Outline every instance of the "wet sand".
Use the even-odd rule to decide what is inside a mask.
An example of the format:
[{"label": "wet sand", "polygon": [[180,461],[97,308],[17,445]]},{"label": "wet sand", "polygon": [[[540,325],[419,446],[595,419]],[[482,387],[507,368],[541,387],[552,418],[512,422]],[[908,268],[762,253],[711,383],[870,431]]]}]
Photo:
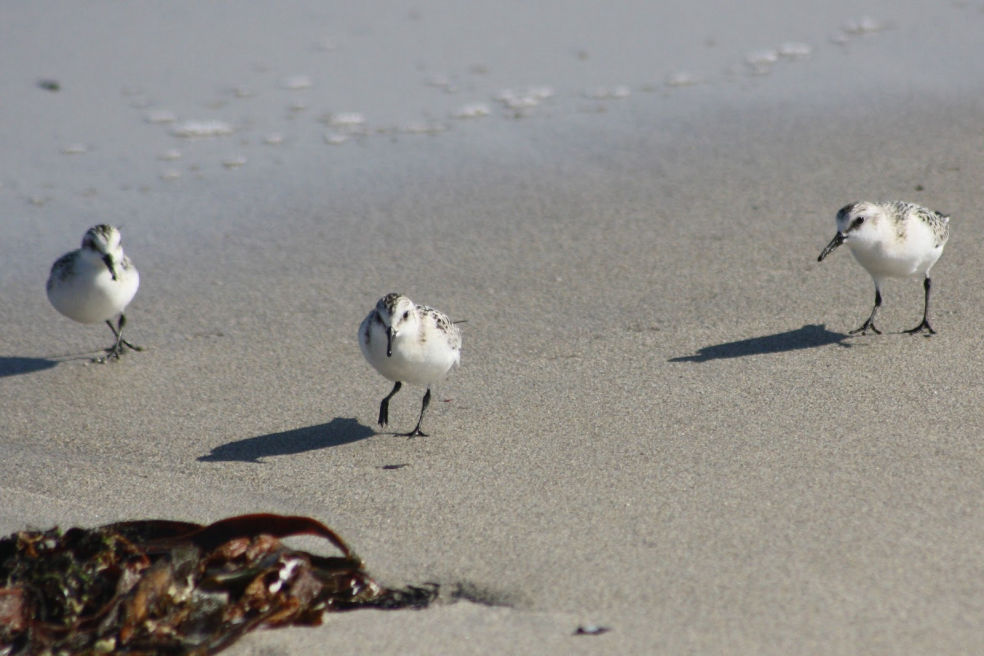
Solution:
[{"label": "wet sand", "polygon": [[[4,226],[0,356],[0,531],[154,517],[209,521],[245,511],[312,515],[338,530],[382,581],[395,585],[436,582],[464,599],[415,612],[356,612],[329,617],[322,628],[252,633],[230,654],[377,653],[965,653],[979,650],[984,489],[977,311],[984,303],[979,260],[983,12],[976,5],[830,5],[761,13],[755,21],[709,9],[706,16],[625,4],[594,20],[596,4],[518,9],[510,21],[490,12],[464,19],[436,0],[411,11],[375,2],[361,14],[295,2],[270,16],[231,13],[229,4],[154,14],[149,8],[96,2],[82,18],[45,3],[9,10],[0,50],[32,55],[0,58],[0,225]],[[376,432],[378,403],[391,387],[361,359],[355,329],[380,295],[397,290],[464,320],[462,366],[437,391],[422,439]],[[845,250],[818,264],[839,207],[855,199],[916,201],[952,215],[952,238],[934,272],[934,338],[896,334],[918,322],[923,295],[919,281],[896,281],[886,288],[880,336],[848,337],[871,309],[872,281]],[[77,245],[89,224],[122,224],[125,249],[141,271],[143,285],[128,312],[130,339],[148,349],[107,365],[86,364],[85,351],[109,344],[109,329],[73,324],[49,307],[42,289],[52,260]],[[412,428],[422,391],[407,387],[390,404],[392,429]],[[227,121],[234,133],[193,140],[173,135],[187,121]],[[552,90],[531,107],[510,107],[496,96],[538,87]],[[804,58],[778,55],[784,42],[810,45]],[[469,120],[453,116],[478,102],[490,115]],[[572,636],[582,624],[610,628],[599,636]],[[687,70],[698,85],[665,84]],[[37,87],[42,78],[58,79],[58,92]]]}]

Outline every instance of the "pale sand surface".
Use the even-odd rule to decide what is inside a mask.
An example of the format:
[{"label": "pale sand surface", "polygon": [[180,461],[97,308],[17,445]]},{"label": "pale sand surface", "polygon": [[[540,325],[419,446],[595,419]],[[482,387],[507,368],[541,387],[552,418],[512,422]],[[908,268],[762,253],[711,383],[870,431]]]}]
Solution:
[{"label": "pale sand surface", "polygon": [[[230,654],[381,653],[976,653],[984,646],[984,411],[980,402],[981,176],[984,160],[984,18],[980,3],[821,3],[783,12],[762,2],[731,16],[722,4],[676,14],[648,3],[512,5],[457,16],[453,4],[427,0],[413,10],[380,1],[347,13],[312,2],[234,12],[232,3],[92,3],[84,13],[58,2],[8,6],[0,30],[0,399],[0,532],[154,516],[206,521],[241,512],[310,514],[338,530],[384,583],[465,585],[473,599],[417,612],[359,612],[329,617],[322,628],[257,632],[229,650]],[[909,199],[952,214],[953,237],[934,273],[936,337],[846,336],[870,311],[873,284],[846,251],[817,264],[839,206],[862,199]],[[438,391],[422,439],[376,434],[377,405],[390,386],[362,360],[354,332],[378,296],[396,289],[465,320],[462,366]],[[109,329],[74,324],[51,309],[42,290],[51,262],[101,221],[119,224],[144,283],[129,311],[131,340],[149,349],[104,367],[62,356],[109,344]],[[913,280],[888,286],[880,326],[890,334],[919,322],[921,286]],[[228,120],[235,134],[191,142],[146,119],[155,108],[185,119]],[[550,84],[555,95],[518,120],[493,99],[498,90]],[[752,74],[746,55],[788,41],[811,44],[811,55]],[[330,112],[362,112],[368,132],[333,146],[323,136],[344,132],[317,119]],[[421,391],[395,396],[390,417],[400,431],[412,427]],[[842,26],[869,13],[885,28],[866,35],[844,33]],[[473,101],[487,104],[493,115],[469,121],[448,116]],[[691,88],[666,87],[665,76],[687,69],[704,81]],[[625,84],[628,98],[596,99],[583,92]],[[598,637],[571,636],[580,623],[610,627]],[[436,135],[409,134],[409,123],[448,128]],[[284,89],[297,74],[310,77],[310,89]],[[57,94],[36,87],[46,76],[61,82]]]}]

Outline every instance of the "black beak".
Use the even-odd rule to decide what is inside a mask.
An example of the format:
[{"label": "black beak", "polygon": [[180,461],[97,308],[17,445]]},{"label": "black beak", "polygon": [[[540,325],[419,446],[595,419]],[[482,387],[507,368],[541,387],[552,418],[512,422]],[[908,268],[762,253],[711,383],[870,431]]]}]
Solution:
[{"label": "black beak", "polygon": [[387,330],[387,357],[392,357],[392,340],[394,336],[394,332],[391,328]]},{"label": "black beak", "polygon": [[103,261],[107,268],[110,272],[113,280],[117,280],[117,275],[114,267],[113,262],[109,254],[103,256]]},{"label": "black beak", "polygon": [[822,251],[818,257],[818,262],[821,261],[838,247],[846,241],[846,235],[838,230],[835,236]]}]

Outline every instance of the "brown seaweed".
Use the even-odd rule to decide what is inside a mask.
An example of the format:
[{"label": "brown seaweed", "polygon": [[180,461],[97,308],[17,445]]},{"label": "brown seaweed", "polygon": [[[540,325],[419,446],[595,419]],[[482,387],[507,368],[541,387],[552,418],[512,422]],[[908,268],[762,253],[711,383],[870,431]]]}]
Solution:
[{"label": "brown seaweed", "polygon": [[[389,589],[380,585],[366,572],[362,560],[332,529],[309,517],[254,514],[224,519],[209,525],[167,520],[126,521],[90,529],[24,530],[0,540],[0,656],[40,653],[215,654],[252,629],[321,624],[324,613],[368,607],[386,609],[426,607],[437,595],[436,586]],[[337,556],[321,556],[289,548],[280,539],[301,534],[324,538],[341,553]]]}]

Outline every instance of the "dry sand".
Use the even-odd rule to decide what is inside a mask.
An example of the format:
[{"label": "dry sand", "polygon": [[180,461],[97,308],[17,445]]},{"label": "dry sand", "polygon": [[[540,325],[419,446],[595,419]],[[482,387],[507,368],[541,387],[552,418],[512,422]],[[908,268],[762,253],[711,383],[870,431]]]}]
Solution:
[{"label": "dry sand", "polygon": [[[28,4],[5,8],[0,34],[0,294],[0,532],[154,516],[206,521],[241,512],[309,514],[336,528],[386,584],[436,582],[471,599],[418,612],[358,612],[330,617],[322,628],[262,632],[245,637],[229,654],[388,653],[975,653],[984,646],[984,466],[978,311],[984,304],[980,256],[980,172],[984,166],[984,16],[979,3],[813,3],[792,11],[759,2],[739,14],[724,3],[682,11],[630,3],[488,7],[458,16],[455,3],[427,0],[412,9],[377,1],[358,11],[291,2],[274,11],[228,3]],[[354,332],[378,296],[395,289],[465,320],[462,367],[437,391],[424,438],[408,440],[375,431],[377,404],[390,387],[363,362]],[[894,334],[918,322],[922,295],[917,280],[888,286],[879,336],[847,337],[870,309],[873,284],[846,251],[817,264],[840,205],[865,199],[911,199],[953,215],[953,237],[934,273],[936,337]],[[42,289],[51,262],[101,221],[118,224],[144,283],[128,313],[131,339],[149,349],[108,365],[87,365],[83,352],[108,343],[108,329],[75,325],[48,306]],[[517,118],[494,95],[549,84],[554,96]],[[752,67],[748,56],[790,40],[811,45],[809,56]],[[227,120],[234,134],[189,141],[170,132],[188,120]],[[390,407],[395,429],[412,427],[421,392],[401,391]],[[492,115],[465,121],[451,114],[483,102]],[[663,80],[689,70],[701,84],[668,87]],[[611,628],[600,636],[572,636],[585,623]],[[59,81],[59,92],[37,87],[42,77]]]}]

